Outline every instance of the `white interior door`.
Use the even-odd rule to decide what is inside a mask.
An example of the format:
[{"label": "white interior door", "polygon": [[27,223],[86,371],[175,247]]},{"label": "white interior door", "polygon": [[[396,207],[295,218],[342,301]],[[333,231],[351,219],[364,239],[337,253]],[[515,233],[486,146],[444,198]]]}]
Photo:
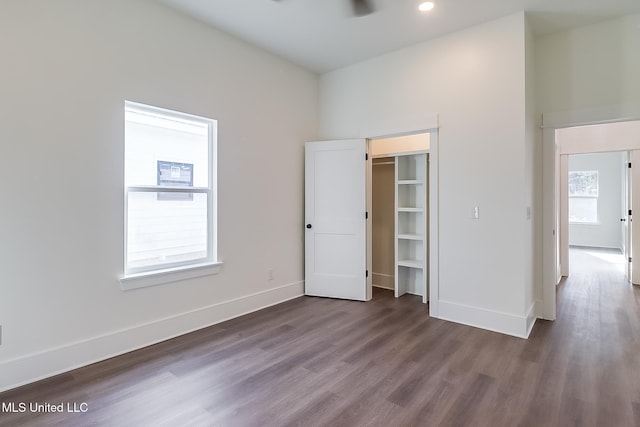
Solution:
[{"label": "white interior door", "polygon": [[[628,215],[628,221],[629,228],[631,253],[629,255],[633,261],[633,256],[640,257],[640,227],[633,227],[633,213],[640,211],[640,170],[638,167],[640,164],[640,150],[631,150],[629,160],[632,166],[630,170],[631,179],[629,181],[630,187],[630,200],[632,215]],[[631,278],[632,284],[640,284],[640,262],[630,262]]]},{"label": "white interior door", "polygon": [[559,162],[560,174],[559,178],[560,188],[560,200],[559,237],[560,250],[559,254],[560,262],[560,273],[562,277],[569,277],[569,223],[568,196],[568,178],[569,172],[568,159],[568,155],[561,155]]},{"label": "white interior door", "polygon": [[631,217],[628,212],[631,208],[631,175],[630,170],[627,166],[629,159],[629,153],[625,151],[622,181],[623,182],[622,193],[622,211],[621,218],[623,254],[627,262],[626,275],[628,281],[632,282],[631,271],[631,262],[627,261],[631,258]]},{"label": "white interior door", "polygon": [[367,254],[366,237],[367,224],[366,213],[367,209],[366,188],[366,139],[312,142],[305,144],[305,291],[307,295],[359,300],[367,300]]}]

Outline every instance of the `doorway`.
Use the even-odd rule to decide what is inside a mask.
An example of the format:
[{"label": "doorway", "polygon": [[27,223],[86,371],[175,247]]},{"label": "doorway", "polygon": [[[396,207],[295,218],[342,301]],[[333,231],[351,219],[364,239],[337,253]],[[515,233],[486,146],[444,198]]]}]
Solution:
[{"label": "doorway", "polygon": [[[630,160],[634,164],[634,155],[640,162],[640,121],[613,121],[605,123],[572,125],[553,122],[554,117],[546,118],[543,128],[543,148],[542,155],[543,172],[542,176],[543,196],[543,226],[542,249],[543,255],[542,262],[543,278],[541,295],[543,303],[542,317],[551,321],[556,318],[556,287],[562,276],[568,274],[567,263],[569,258],[568,229],[568,215],[560,214],[568,208],[566,202],[563,210],[563,200],[562,189],[567,188],[568,182],[562,180],[568,175],[561,173],[569,168],[567,155],[572,154],[614,151],[630,151],[632,156]],[[633,177],[630,182],[639,184],[632,186],[640,192],[640,174],[637,168],[632,168]],[[640,235],[633,240],[634,234],[640,234],[640,230],[632,230],[632,252],[634,243],[640,243]],[[640,207],[640,193],[638,197],[631,197],[631,201]],[[640,271],[635,276],[640,278]],[[639,249],[635,253],[640,253]]]},{"label": "doorway", "polygon": [[[399,155],[403,159],[414,159],[398,161],[399,178],[397,185],[402,189],[397,191],[401,205],[397,211],[409,214],[422,214],[424,221],[414,221],[413,225],[398,230],[399,238],[407,241],[395,252],[411,265],[395,264],[414,270],[418,269],[416,261],[425,264],[420,274],[409,274],[407,281],[430,289],[421,291],[423,302],[430,298],[429,315],[438,318],[438,172],[437,127],[426,127],[412,132],[398,133],[394,136],[362,138],[358,139],[309,142],[305,144],[305,295],[368,301],[372,298],[372,221],[368,220],[372,208],[372,156],[389,157]],[[385,146],[371,142],[377,140],[410,137],[419,134],[428,135],[429,143],[427,168],[427,152],[422,149],[406,149],[381,152],[377,148]],[[418,224],[427,224],[421,231]]]},{"label": "doorway", "polygon": [[[566,165],[566,169],[561,167],[562,196],[561,207],[562,224],[561,235],[566,234],[568,248],[562,250],[562,254],[568,253],[573,249],[603,250],[610,255],[619,254],[618,261],[624,259],[624,253],[630,249],[625,242],[629,239],[628,194],[628,152],[624,151],[606,152],[568,154],[566,161],[561,160],[561,165]],[[573,273],[572,262],[575,257],[570,254],[567,258],[563,258],[560,262],[563,267],[563,277]],[[581,267],[587,263],[579,263]]]},{"label": "doorway", "polygon": [[430,133],[420,133],[397,137],[374,139],[369,140],[369,148],[372,158],[372,177],[371,182],[372,196],[370,245],[371,255],[372,286],[393,290],[395,297],[411,294],[420,296],[425,304],[428,300],[429,268],[429,212],[430,208],[429,191],[429,165]]}]

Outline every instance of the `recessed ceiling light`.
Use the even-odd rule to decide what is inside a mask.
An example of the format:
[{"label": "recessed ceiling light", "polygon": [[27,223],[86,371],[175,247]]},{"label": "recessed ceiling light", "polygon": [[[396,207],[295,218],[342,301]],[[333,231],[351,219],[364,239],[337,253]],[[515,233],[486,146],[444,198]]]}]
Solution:
[{"label": "recessed ceiling light", "polygon": [[432,10],[434,7],[434,3],[430,1],[426,1],[428,2],[422,2],[418,7],[418,9],[422,12],[426,12]]}]

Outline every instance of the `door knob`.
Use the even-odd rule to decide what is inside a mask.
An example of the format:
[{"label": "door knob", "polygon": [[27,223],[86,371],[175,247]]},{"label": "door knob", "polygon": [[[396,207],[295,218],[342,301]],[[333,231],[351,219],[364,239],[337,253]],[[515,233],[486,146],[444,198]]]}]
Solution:
[{"label": "door knob", "polygon": [[621,218],[620,221],[622,222],[626,222],[626,219],[625,218]]},{"label": "door knob", "polygon": [[312,225],[311,224],[307,224],[306,227],[307,229],[311,229],[312,227]]}]

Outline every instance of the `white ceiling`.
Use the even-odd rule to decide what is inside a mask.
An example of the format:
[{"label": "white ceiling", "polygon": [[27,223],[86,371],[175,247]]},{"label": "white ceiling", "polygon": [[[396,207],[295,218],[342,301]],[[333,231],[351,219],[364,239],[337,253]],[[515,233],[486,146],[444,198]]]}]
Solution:
[{"label": "white ceiling", "polygon": [[417,12],[418,0],[372,0],[377,9],[375,13],[362,17],[351,16],[350,0],[156,0],[318,73],[340,68],[391,51],[523,10],[527,11],[535,34],[543,34],[634,13],[640,13],[640,0],[434,0],[436,7],[427,14]]}]

